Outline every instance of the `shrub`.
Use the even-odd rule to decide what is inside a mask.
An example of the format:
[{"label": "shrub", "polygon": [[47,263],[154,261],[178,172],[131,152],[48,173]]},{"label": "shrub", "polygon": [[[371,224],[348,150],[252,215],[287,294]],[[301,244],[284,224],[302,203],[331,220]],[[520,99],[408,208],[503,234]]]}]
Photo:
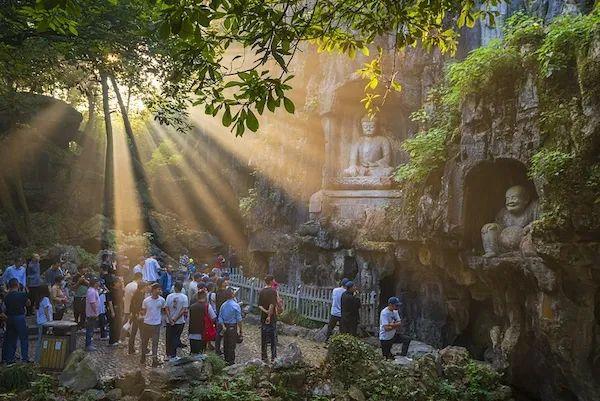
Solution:
[{"label": "shrub", "polygon": [[371,346],[353,336],[346,334],[340,334],[332,337],[328,347],[328,353],[325,361],[327,369],[333,378],[340,381],[345,384],[350,385],[355,383],[359,378],[364,376],[377,368],[377,363],[381,360],[381,356],[377,354],[376,350]]},{"label": "shrub", "polygon": [[295,309],[289,308],[291,309],[285,309],[283,313],[278,317],[279,321],[288,324],[300,326],[308,328],[320,328],[323,324],[310,319],[306,317],[301,314]]},{"label": "shrub", "polygon": [[30,365],[24,364],[15,364],[1,368],[0,369],[0,390],[3,392],[12,392],[27,389],[35,376],[35,370],[32,369]]},{"label": "shrub", "polygon": [[530,175],[533,178],[543,178],[549,181],[559,178],[566,170],[572,161],[574,156],[570,153],[566,153],[560,150],[552,150],[544,148],[537,152],[532,158],[531,162]]},{"label": "shrub", "polygon": [[217,355],[213,353],[208,353],[206,356],[205,362],[210,364],[212,368],[213,373],[216,375],[220,375],[223,371],[226,365],[225,361],[220,357]]},{"label": "shrub", "polygon": [[447,142],[449,138],[448,132],[440,128],[433,128],[428,131],[417,134],[415,137],[405,140],[401,147],[410,155],[410,161],[407,163],[398,167],[393,178],[400,183],[405,181],[418,183],[423,181],[433,171],[443,166],[447,158]]}]

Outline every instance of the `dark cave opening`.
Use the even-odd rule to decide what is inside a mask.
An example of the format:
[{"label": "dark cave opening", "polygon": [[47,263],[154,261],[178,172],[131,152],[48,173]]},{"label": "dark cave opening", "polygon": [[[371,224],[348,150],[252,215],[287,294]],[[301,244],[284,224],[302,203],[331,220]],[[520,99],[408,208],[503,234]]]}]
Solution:
[{"label": "dark cave opening", "polygon": [[484,161],[473,167],[467,174],[465,181],[465,199],[463,211],[466,249],[473,250],[477,253],[482,252],[481,229],[485,224],[493,222],[498,212],[504,207],[506,189],[516,185],[523,185],[528,189],[532,199],[537,199],[537,193],[532,181],[528,178],[526,166],[519,161],[512,159],[499,159],[492,161]]}]

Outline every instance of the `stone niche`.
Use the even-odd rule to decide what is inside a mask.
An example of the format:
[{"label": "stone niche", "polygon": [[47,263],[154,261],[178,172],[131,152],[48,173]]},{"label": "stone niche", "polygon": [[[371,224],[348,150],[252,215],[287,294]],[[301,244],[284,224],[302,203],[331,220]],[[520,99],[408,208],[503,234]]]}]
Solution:
[{"label": "stone niche", "polygon": [[375,128],[368,139],[364,123],[365,111],[360,100],[364,95],[364,81],[354,80],[336,89],[331,109],[322,115],[322,123],[325,140],[325,160],[323,168],[321,190],[311,196],[309,210],[311,219],[325,216],[336,219],[346,219],[354,221],[364,218],[366,209],[386,207],[391,201],[400,197],[401,193],[393,189],[392,172],[399,163],[406,160],[406,156],[400,149],[400,143],[409,136],[412,126],[408,118],[409,112],[400,99],[391,94],[384,110],[379,113],[374,123]]},{"label": "stone niche", "polygon": [[519,185],[525,187],[530,196],[530,202],[536,202],[538,197],[535,186],[527,175],[527,170],[524,164],[517,160],[511,159],[498,159],[491,161],[481,161],[469,169],[464,182],[465,188],[464,192],[463,221],[465,248],[475,254],[483,254],[483,248],[481,230],[486,224],[494,222],[498,213],[505,207],[505,192],[511,187]]}]

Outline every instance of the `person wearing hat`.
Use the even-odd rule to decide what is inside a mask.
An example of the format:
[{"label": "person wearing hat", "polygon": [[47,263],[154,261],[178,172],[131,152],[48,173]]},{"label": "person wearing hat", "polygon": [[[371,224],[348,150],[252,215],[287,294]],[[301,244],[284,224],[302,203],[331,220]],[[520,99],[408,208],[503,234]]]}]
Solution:
[{"label": "person wearing hat", "polygon": [[340,333],[350,334],[357,337],[357,330],[359,322],[361,302],[357,295],[357,289],[352,281],[347,281],[345,285],[346,291],[342,294],[341,301]]},{"label": "person wearing hat", "polygon": [[331,336],[335,328],[338,324],[340,320],[341,316],[341,298],[343,294],[346,290],[345,284],[350,280],[347,278],[343,278],[341,281],[340,286],[332,290],[332,302],[329,321],[327,329],[326,337],[327,341]]},{"label": "person wearing hat", "polygon": [[381,312],[380,317],[380,328],[379,337],[383,356],[387,359],[394,359],[391,351],[393,344],[402,344],[402,350],[401,355],[406,357],[410,343],[410,339],[400,333],[400,330],[402,322],[398,311],[401,303],[398,297],[389,297],[388,304]]}]

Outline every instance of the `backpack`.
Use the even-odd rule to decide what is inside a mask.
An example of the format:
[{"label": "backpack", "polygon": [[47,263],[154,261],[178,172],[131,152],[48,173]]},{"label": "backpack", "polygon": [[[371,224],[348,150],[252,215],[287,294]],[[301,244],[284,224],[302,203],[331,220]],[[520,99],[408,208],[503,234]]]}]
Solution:
[{"label": "backpack", "polygon": [[213,321],[210,316],[209,309],[209,304],[207,303],[204,313],[204,331],[202,335],[202,339],[204,342],[215,341],[217,333],[216,328]]}]

